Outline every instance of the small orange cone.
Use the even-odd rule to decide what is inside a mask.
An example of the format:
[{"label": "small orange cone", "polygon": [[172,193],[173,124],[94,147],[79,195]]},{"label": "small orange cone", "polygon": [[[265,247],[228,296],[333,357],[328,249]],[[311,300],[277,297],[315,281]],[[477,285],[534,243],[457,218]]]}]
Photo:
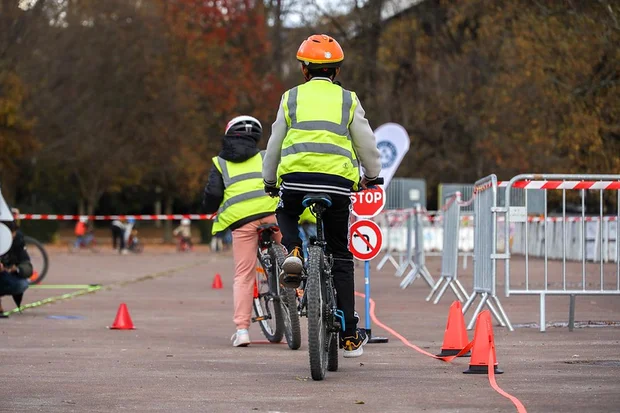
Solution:
[{"label": "small orange cone", "polygon": [[222,289],[223,287],[222,281],[221,277],[219,273],[216,273],[212,285],[212,289]]},{"label": "small orange cone", "polygon": [[[464,315],[463,317],[461,302],[457,300],[450,306],[448,319],[445,330],[443,344],[441,349],[441,353],[437,355],[439,357],[452,356],[456,355],[468,345],[468,338],[466,329]],[[472,353],[468,352],[459,357],[467,357]]]},{"label": "small orange cone", "polygon": [[464,371],[465,374],[487,374],[490,361],[491,360],[494,367],[494,374],[500,374],[504,373],[498,367],[495,351],[494,336],[492,326],[491,314],[489,310],[484,310],[477,317],[474,336],[474,343],[472,351],[471,359],[468,370]]},{"label": "small orange cone", "polygon": [[127,308],[126,303],[121,303],[117,312],[117,314],[113,324],[110,328],[111,329],[128,330],[135,329]]}]

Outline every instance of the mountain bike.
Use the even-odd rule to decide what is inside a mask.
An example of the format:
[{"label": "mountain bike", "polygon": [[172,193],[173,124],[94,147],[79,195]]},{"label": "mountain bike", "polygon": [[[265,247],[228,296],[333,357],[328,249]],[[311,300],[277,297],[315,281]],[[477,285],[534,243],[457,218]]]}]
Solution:
[{"label": "mountain bike", "polygon": [[37,240],[29,236],[24,236],[24,240],[33,268],[33,273],[29,279],[29,284],[39,284],[45,277],[47,273],[49,260],[47,253],[43,245]]},{"label": "mountain bike", "polygon": [[257,255],[258,262],[253,301],[254,316],[251,322],[258,322],[263,333],[269,342],[279,343],[285,335],[289,349],[297,350],[301,345],[301,335],[299,319],[297,308],[296,290],[282,287],[278,281],[281,265],[285,258],[283,246],[273,241],[273,234],[280,230],[276,224],[266,224],[258,227],[257,231],[259,239]]},{"label": "mountain bike", "polygon": [[[306,315],[308,319],[308,336],[309,358],[312,380],[323,380],[327,371],[338,371],[339,332],[346,330],[345,319],[343,311],[337,308],[337,293],[335,289],[331,272],[333,261],[332,256],[326,254],[326,243],[323,232],[322,214],[332,205],[331,197],[327,194],[317,193],[305,195],[302,202],[304,207],[309,207],[311,211],[317,218],[317,236],[311,240],[308,249],[308,259],[301,283],[303,294],[299,300],[299,311],[301,315]],[[369,182],[369,186],[383,184],[383,178],[378,178],[374,181]]]}]

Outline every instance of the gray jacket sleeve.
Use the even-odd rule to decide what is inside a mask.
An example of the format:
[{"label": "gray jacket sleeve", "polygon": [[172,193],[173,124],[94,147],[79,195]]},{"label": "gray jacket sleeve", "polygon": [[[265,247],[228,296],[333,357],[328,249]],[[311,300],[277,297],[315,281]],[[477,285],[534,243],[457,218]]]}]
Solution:
[{"label": "gray jacket sleeve", "polygon": [[376,139],[367,119],[365,117],[365,112],[357,96],[358,104],[355,110],[352,121],[349,128],[354,149],[361,164],[365,176],[369,179],[373,179],[379,176],[381,169],[380,154],[377,145]]},{"label": "gray jacket sleeve", "polygon": [[277,177],[277,170],[281,157],[281,148],[287,132],[287,125],[281,100],[276,119],[272,125],[272,131],[268,142],[266,151],[263,162],[263,169],[262,174],[264,182],[275,184]]}]

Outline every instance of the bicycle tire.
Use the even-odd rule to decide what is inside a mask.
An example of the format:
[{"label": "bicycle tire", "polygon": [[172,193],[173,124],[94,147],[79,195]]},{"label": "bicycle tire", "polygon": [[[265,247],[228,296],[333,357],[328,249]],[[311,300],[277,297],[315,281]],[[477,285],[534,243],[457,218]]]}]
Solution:
[{"label": "bicycle tire", "polygon": [[[255,317],[263,317],[271,313],[271,319],[263,319],[258,321],[262,332],[269,342],[273,343],[277,343],[281,342],[284,335],[284,325],[281,306],[279,303],[280,299],[276,295],[272,294],[273,290],[277,292],[278,284],[278,278],[273,265],[269,266],[264,264],[262,259],[259,258],[260,265],[265,273],[267,280],[268,289],[266,293],[261,293],[259,288],[259,297],[253,298],[253,306]],[[273,325],[269,324],[273,319]]]},{"label": "bicycle tire", "polygon": [[307,272],[308,276],[305,293],[307,298],[308,328],[308,342],[310,369],[313,380],[319,381],[324,379],[328,361],[327,352],[327,338],[325,311],[326,307],[325,303],[324,284],[322,280],[323,260],[323,252],[321,248],[317,246],[310,246],[309,248]]},{"label": "bicycle tire", "polygon": [[[285,288],[276,283],[279,292],[280,300],[280,304],[282,308],[281,314],[283,322],[284,333],[288,345],[291,350],[298,350],[301,346],[301,330],[298,310],[297,307],[297,298],[296,289],[292,288]],[[276,274],[279,274],[281,265],[285,258],[285,254],[283,248],[280,244],[273,244],[269,250],[271,255]]]},{"label": "bicycle tire", "polygon": [[327,370],[331,372],[334,372],[338,370],[338,359],[339,353],[338,355],[339,346],[338,337],[338,333],[331,333],[331,338],[329,344]]},{"label": "bicycle tire", "polygon": [[[33,276],[29,280],[29,284],[39,284],[45,277],[47,273],[49,264],[49,260],[48,255],[43,245],[39,241],[34,238],[28,236],[24,236],[24,240],[26,247],[33,246],[39,251],[43,261],[42,268],[33,268]],[[34,275],[36,270],[36,276]]]}]

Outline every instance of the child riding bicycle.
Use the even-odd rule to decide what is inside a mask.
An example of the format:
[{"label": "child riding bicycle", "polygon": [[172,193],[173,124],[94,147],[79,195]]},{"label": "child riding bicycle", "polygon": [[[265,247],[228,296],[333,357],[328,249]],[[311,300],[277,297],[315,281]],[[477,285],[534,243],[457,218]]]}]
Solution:
[{"label": "child riding bicycle", "polygon": [[[334,82],[344,58],[344,53],[336,40],[326,35],[313,35],[302,43],[297,54],[306,83],[289,90],[283,94],[268,144],[263,166],[264,190],[274,196],[281,195],[276,214],[283,237],[283,243],[289,253],[283,264],[283,275],[281,281],[286,287],[295,287],[299,285],[304,267],[298,228],[298,220],[303,211],[302,200],[307,193],[326,193],[331,197],[332,205],[323,215],[325,238],[327,243],[326,252],[334,257],[332,272],[337,296],[338,308],[344,312],[346,330],[340,334],[340,345],[344,350],[344,357],[357,357],[363,354],[363,345],[369,340],[364,330],[358,329],[355,315],[354,274],[353,258],[348,249],[348,238],[351,191],[377,178],[381,170],[380,156],[375,137],[356,94],[343,88]],[[364,174],[360,183],[359,165],[363,168]]]},{"label": "child riding bicycle", "polygon": [[178,238],[178,250],[183,251],[187,249],[190,250],[194,247],[191,240],[191,221],[187,218],[182,218],[180,225],[173,230],[173,235]]},{"label": "child riding bicycle", "polygon": [[[236,326],[236,332],[232,337],[234,348],[250,345],[248,329],[251,322],[253,295],[255,282],[258,242],[257,230],[262,224],[276,224],[275,213],[277,201],[264,194],[261,176],[263,154],[256,146],[262,135],[262,126],[258,120],[250,116],[238,116],[230,121],[226,127],[222,150],[213,160],[208,183],[204,191],[203,205],[206,213],[218,212],[213,225],[213,234],[220,234],[228,229],[232,230],[233,257],[235,264],[235,272],[233,288],[234,314],[233,320]],[[278,231],[274,236],[279,243],[280,236]]]}]

